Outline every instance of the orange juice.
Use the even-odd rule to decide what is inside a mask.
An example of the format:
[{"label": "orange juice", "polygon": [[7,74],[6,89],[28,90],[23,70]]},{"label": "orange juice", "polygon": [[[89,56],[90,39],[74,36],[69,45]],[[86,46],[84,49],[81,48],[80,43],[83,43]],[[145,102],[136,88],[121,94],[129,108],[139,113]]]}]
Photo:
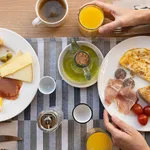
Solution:
[{"label": "orange juice", "polygon": [[102,25],[104,19],[104,15],[103,12],[98,6],[94,5],[87,5],[85,6],[80,10],[79,15],[79,24],[80,30],[83,35],[87,37],[93,37],[97,35],[98,28]]},{"label": "orange juice", "polygon": [[86,145],[86,150],[112,150],[112,142],[108,134],[103,131],[102,129],[97,128],[95,129],[90,130],[87,140]]}]

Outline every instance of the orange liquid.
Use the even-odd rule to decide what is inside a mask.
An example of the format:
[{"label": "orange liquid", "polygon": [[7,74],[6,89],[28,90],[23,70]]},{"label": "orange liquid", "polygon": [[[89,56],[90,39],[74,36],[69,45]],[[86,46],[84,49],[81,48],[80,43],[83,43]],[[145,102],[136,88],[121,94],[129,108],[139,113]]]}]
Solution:
[{"label": "orange liquid", "polygon": [[106,133],[101,132],[97,132],[93,134],[88,138],[86,145],[87,150],[112,150],[112,142],[110,138]]},{"label": "orange liquid", "polygon": [[95,29],[97,28],[103,23],[104,17],[103,11],[98,7],[94,5],[88,5],[84,7],[83,7],[81,11],[80,10],[79,18],[81,25],[88,29]]}]

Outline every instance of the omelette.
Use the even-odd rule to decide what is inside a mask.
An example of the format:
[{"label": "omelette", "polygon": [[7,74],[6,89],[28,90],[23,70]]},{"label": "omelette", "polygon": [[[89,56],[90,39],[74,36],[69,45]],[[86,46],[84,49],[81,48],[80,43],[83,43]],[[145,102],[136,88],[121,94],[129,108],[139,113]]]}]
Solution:
[{"label": "omelette", "polygon": [[129,50],[121,57],[120,61],[120,65],[125,68],[131,71],[135,74],[136,74],[142,78],[150,82],[150,49],[142,48],[135,48],[130,50]]}]

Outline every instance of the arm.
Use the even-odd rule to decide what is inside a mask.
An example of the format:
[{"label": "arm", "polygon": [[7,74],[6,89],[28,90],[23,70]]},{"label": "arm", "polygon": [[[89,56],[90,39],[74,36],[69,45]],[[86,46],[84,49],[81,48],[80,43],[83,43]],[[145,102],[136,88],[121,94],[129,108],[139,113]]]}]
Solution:
[{"label": "arm", "polygon": [[[132,127],[124,123],[124,122],[113,116],[112,118],[113,124],[109,122],[108,114],[105,110],[104,113],[104,123],[107,130],[111,133],[113,142],[114,145],[122,149],[123,150],[150,150],[149,146],[148,145],[142,135]],[[119,130],[118,128],[119,126]]]}]

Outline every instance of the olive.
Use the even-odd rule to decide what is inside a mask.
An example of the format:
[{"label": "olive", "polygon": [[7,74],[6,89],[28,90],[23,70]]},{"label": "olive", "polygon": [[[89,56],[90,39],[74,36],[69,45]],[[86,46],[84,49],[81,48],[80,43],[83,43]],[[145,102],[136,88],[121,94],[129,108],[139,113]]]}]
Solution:
[{"label": "olive", "polygon": [[2,56],[1,58],[0,56],[0,61],[3,62],[7,62],[8,60],[6,56]]},{"label": "olive", "polygon": [[126,71],[124,69],[120,68],[115,71],[115,75],[116,79],[125,79],[126,75]]},{"label": "olive", "polygon": [[8,60],[12,58],[12,54],[11,53],[7,53],[6,57],[7,57]]},{"label": "olive", "polygon": [[128,78],[124,80],[123,85],[124,87],[131,86],[129,87],[134,88],[135,84],[135,82],[132,78]]}]

